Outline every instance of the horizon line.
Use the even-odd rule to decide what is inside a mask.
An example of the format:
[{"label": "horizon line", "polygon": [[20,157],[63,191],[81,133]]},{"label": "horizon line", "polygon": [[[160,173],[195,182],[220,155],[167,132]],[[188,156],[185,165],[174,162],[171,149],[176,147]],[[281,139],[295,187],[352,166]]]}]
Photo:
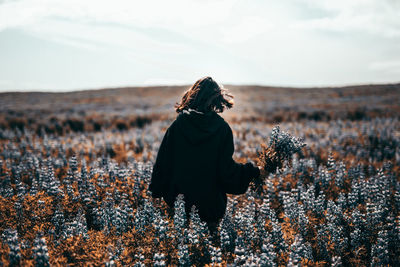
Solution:
[{"label": "horizon line", "polygon": [[[155,84],[133,85],[110,86],[100,87],[94,87],[71,89],[21,89],[1,91],[0,89],[0,94],[25,93],[42,93],[59,94],[83,92],[88,91],[111,90],[115,89],[140,88],[170,87],[189,87],[193,84],[188,83],[184,83],[180,84],[179,83],[175,84]],[[336,88],[357,87],[368,86],[391,85],[400,85],[400,81],[396,82],[386,82],[352,83],[348,83],[333,85],[313,85],[307,86],[282,85],[251,83],[219,83],[226,87],[255,87],[276,88],[299,89],[321,89]]]}]

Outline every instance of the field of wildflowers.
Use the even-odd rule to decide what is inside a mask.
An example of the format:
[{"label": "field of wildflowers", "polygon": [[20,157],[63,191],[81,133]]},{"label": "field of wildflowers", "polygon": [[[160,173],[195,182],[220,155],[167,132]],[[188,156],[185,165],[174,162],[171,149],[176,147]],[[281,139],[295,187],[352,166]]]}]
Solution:
[{"label": "field of wildflowers", "polygon": [[[141,113],[133,115],[148,119],[146,123],[120,127],[115,124],[95,130],[88,130],[86,124],[80,131],[46,131],[46,123],[41,128],[33,127],[27,121],[22,128],[10,120],[0,127],[0,266],[26,266],[81,265],[86,264],[111,266],[222,265],[269,266],[340,266],[344,265],[363,266],[400,266],[400,118],[391,108],[387,113],[377,112],[375,116],[366,115],[358,118],[342,118],[333,116],[329,119],[319,120],[312,118],[279,121],[280,129],[302,138],[307,145],[287,161],[277,172],[270,175],[262,185],[261,192],[252,187],[242,196],[229,196],[228,209],[218,228],[218,240],[210,238],[206,225],[200,220],[195,208],[187,218],[184,209],[184,198],[179,196],[171,213],[165,203],[152,199],[147,190],[154,161],[164,132],[174,115],[163,117]],[[256,117],[230,121],[235,140],[235,158],[238,162],[249,160],[256,162],[263,151],[261,144],[267,143],[275,123],[264,120],[260,112]],[[68,121],[68,111],[57,112],[57,120]]]}]

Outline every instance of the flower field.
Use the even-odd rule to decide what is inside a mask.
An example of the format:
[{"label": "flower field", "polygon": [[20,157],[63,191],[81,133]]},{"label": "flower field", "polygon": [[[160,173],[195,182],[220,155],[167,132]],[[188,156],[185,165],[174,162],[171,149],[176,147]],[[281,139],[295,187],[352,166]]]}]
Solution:
[{"label": "flower field", "polygon": [[[267,144],[272,128],[279,122],[280,128],[302,138],[307,145],[276,173],[269,175],[261,191],[251,186],[245,194],[237,196],[230,195],[226,214],[218,228],[218,237],[210,237],[206,225],[200,221],[195,209],[186,218],[183,198],[178,198],[173,211],[167,208],[166,203],[152,199],[147,189],[150,181],[152,168],[163,134],[172,121],[174,114],[160,115],[172,107],[160,102],[156,108],[143,108],[129,120],[115,121],[113,117],[104,117],[102,122],[89,119],[101,118],[103,114],[125,116],[126,110],[104,108],[97,113],[81,114],[82,125],[72,122],[70,111],[61,109],[44,124],[37,115],[41,112],[35,105],[29,110],[11,110],[11,105],[1,110],[3,122],[0,128],[0,266],[52,266],[63,265],[150,266],[232,265],[259,266],[400,266],[400,122],[394,106],[384,106],[383,101],[363,109],[363,115],[358,117],[347,116],[353,111],[334,110],[324,119],[309,116],[290,119],[283,116],[275,121],[263,120],[265,110],[256,112],[260,105],[255,104],[254,117],[238,119],[233,111],[228,117],[235,139],[235,159],[240,162],[251,160],[256,163],[263,144]],[[36,114],[35,121],[29,121],[28,113]],[[242,108],[251,106],[243,97]],[[298,107],[292,105],[288,112],[292,114]],[[80,105],[90,111],[90,103]],[[148,114],[148,110],[157,110],[158,114]],[[96,131],[95,122],[101,125]],[[80,113],[75,106],[73,112]]]}]

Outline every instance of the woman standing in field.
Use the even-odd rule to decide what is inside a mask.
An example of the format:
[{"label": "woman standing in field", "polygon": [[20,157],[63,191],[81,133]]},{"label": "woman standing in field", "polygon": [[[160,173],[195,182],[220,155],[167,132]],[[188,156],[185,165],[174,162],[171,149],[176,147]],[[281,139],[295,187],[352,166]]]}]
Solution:
[{"label": "woman standing in field", "polygon": [[254,179],[265,175],[263,169],[255,166],[251,163],[242,164],[235,162],[232,158],[234,151],[234,145],[232,131],[227,122],[217,114],[233,106],[232,96],[228,94],[210,77],[204,77],[196,82],[183,96],[181,102],[175,106],[178,117],[167,130],[161,144],[153,170],[151,183],[149,188],[154,198],[163,198],[170,207],[174,207],[174,202],[178,194],[183,194],[187,213],[194,204],[198,210],[200,218],[207,223],[210,231],[214,231],[225,212],[227,203],[227,194],[242,194],[246,192],[250,182]]}]

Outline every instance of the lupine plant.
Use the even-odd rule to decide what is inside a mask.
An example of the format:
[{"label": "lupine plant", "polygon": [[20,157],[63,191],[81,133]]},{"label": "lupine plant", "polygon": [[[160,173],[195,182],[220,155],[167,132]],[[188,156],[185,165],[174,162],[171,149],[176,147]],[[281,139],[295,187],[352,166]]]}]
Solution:
[{"label": "lupine plant", "polygon": [[[256,193],[252,187],[245,194],[238,196],[228,195],[227,210],[217,229],[217,237],[210,237],[207,226],[200,218],[195,207],[186,207],[183,195],[176,199],[174,207],[168,207],[164,201],[154,201],[147,190],[157,150],[168,122],[156,121],[140,129],[133,128],[116,132],[105,130],[78,134],[58,135],[26,130],[0,128],[0,262],[7,266],[85,265],[128,266],[204,265],[291,266],[366,266],[399,265],[400,221],[400,143],[398,118],[381,118],[362,121],[298,122],[283,123],[272,131],[272,125],[259,122],[232,123],[236,147],[235,160],[257,159],[256,149],[267,139],[266,147],[274,146],[288,164],[283,163],[278,172],[272,171],[261,184],[263,190]],[[288,132],[301,137],[308,146],[304,147],[300,140],[292,137]],[[269,140],[266,134],[273,131]]]},{"label": "lupine plant", "polygon": [[35,262],[35,266],[41,266],[45,267],[50,266],[49,259],[49,255],[47,247],[45,238],[39,236],[35,239],[34,244],[33,251]]}]

